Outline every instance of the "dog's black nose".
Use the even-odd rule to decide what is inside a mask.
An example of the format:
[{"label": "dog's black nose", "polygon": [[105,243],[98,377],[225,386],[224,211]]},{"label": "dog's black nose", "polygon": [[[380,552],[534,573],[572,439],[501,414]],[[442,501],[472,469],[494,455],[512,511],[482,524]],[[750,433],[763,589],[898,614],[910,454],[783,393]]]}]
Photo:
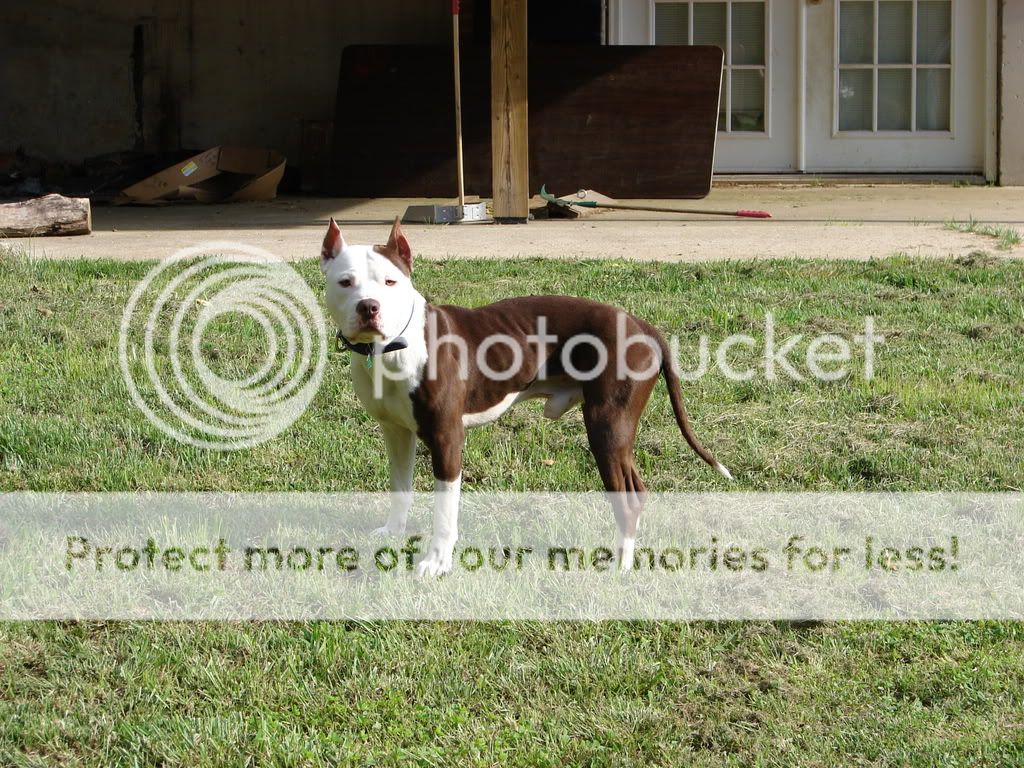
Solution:
[{"label": "dog's black nose", "polygon": [[357,311],[361,317],[367,320],[379,315],[380,305],[377,300],[369,299],[364,299],[357,303],[356,307]]}]

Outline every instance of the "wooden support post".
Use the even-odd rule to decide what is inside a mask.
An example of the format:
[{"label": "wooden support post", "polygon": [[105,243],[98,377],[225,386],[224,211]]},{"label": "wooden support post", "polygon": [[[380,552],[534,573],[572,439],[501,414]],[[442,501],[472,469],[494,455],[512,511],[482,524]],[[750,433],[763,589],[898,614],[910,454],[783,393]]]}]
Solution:
[{"label": "wooden support post", "polygon": [[529,213],[528,122],[527,69],[527,0],[491,0],[491,65],[492,175],[494,204],[493,215],[498,223],[526,223]]}]

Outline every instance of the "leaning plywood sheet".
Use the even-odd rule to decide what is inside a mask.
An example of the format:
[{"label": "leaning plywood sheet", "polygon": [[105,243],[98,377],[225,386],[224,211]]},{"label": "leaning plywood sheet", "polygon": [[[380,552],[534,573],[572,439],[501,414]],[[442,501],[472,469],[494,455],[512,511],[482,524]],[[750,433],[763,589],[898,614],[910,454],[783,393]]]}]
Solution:
[{"label": "leaning plywood sheet", "polygon": [[[620,198],[701,198],[710,190],[717,126],[723,55],[720,48],[704,46],[534,46],[529,49],[529,160],[531,189],[571,190],[589,186]],[[454,106],[450,49],[443,47],[401,46],[350,46],[342,53],[332,170],[327,184],[334,194],[353,196],[450,196],[456,193]],[[490,53],[487,47],[463,49],[463,108],[466,190],[479,195],[491,195]]]}]

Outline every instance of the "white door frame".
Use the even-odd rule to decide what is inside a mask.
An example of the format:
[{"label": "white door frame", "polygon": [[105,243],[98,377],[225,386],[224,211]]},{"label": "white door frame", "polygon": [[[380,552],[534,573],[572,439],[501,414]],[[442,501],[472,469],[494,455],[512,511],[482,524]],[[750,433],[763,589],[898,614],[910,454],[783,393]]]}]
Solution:
[{"label": "white door frame", "polygon": [[984,175],[987,181],[995,183],[998,176],[998,101],[999,97],[998,84],[999,52],[999,13],[997,0],[986,0],[986,33],[985,37],[986,57],[986,80],[985,87],[986,95]]}]

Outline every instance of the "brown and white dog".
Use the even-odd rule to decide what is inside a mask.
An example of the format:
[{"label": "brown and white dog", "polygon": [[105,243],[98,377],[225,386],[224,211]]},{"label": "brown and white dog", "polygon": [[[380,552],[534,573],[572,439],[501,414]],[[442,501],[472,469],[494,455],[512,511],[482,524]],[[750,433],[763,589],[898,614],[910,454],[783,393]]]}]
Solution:
[{"label": "brown and white dog", "polygon": [[619,569],[631,569],[637,525],[646,490],[634,461],[633,450],[638,421],[659,376],[664,376],[676,421],[687,442],[700,457],[728,479],[732,477],[692,433],[666,340],[650,324],[617,308],[581,298],[557,296],[534,296],[510,299],[474,309],[430,305],[411,283],[412,252],[396,218],[386,246],[347,245],[333,217],[322,245],[321,268],[326,278],[326,305],[338,329],[338,339],[352,350],[351,370],[354,389],[361,402],[382,427],[389,461],[392,504],[389,519],[377,533],[403,536],[412,495],[414,459],[417,436],[429,447],[436,484],[432,538],[416,572],[430,576],[450,572],[456,538],[465,430],[495,420],[515,403],[534,398],[545,398],[544,416],[556,419],[581,402],[589,443],[606,490],[610,493],[618,529]]}]

